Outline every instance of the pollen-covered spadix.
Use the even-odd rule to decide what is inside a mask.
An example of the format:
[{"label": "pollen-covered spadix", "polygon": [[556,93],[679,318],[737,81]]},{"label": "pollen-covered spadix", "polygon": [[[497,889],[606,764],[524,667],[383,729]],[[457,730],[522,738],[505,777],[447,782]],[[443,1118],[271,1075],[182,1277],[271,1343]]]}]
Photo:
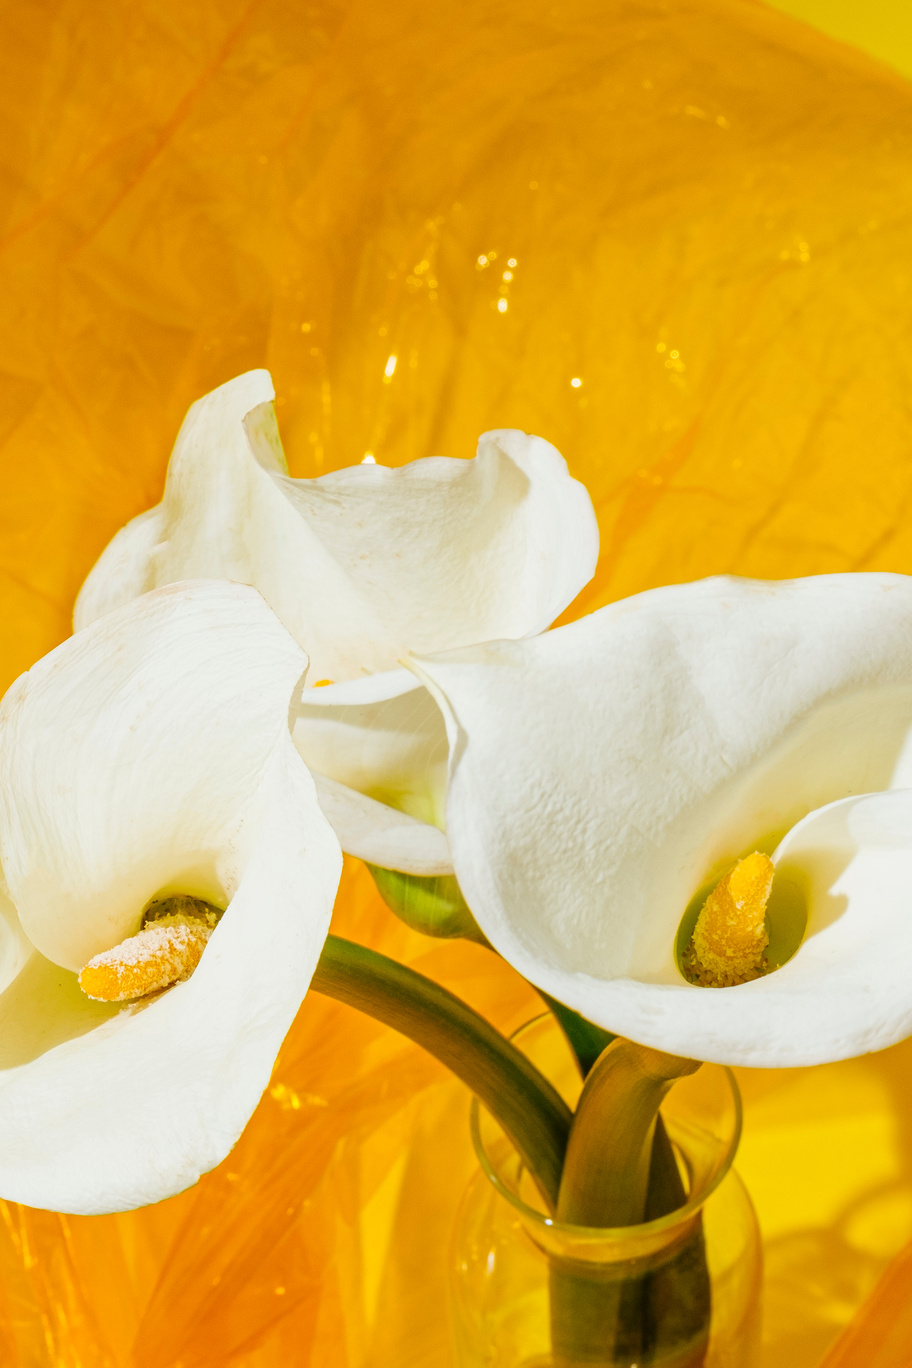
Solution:
[{"label": "pollen-covered spadix", "polygon": [[[700,890],[753,849],[772,851],[788,830],[773,863],[797,856],[799,833],[825,833],[829,850],[840,810],[815,811],[845,798],[854,840],[909,804],[900,794],[860,801],[850,795],[912,786],[912,579],[871,573],[772,583],[720,579],[648,592],[531,641],[495,643],[413,662],[416,674],[433,690],[446,716],[451,756],[446,828],[457,879],[480,927],[496,949],[539,987],[604,1027],[651,1046],[688,1057],[761,1066],[810,1064],[884,1046],[909,1032],[912,984],[896,898],[880,905],[865,892],[865,879],[898,867],[908,858],[893,841],[864,837],[840,884],[814,866],[811,919],[803,941],[784,967],[734,987],[704,988],[685,982],[675,954],[683,912]],[[819,907],[833,908],[845,898],[842,916],[824,928]]]}]

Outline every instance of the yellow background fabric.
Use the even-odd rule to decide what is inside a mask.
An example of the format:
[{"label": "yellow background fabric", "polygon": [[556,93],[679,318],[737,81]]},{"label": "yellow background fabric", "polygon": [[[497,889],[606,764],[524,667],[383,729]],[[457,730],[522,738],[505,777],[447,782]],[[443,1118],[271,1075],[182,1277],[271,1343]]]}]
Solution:
[{"label": "yellow background fabric", "polygon": [[773,0],[775,7],[818,28],[844,42],[858,47],[892,66],[908,77],[912,77],[912,10],[900,0]]},{"label": "yellow background fabric", "polygon": [[[896,71],[749,0],[390,0],[135,0],[36,0],[0,14],[0,444],[0,624],[3,686],[67,634],[73,596],[96,556],[122,522],[159,499],[169,448],[190,402],[249,366],[270,367],[292,473],[309,476],[373,455],[390,465],[433,453],[468,457],[481,430],[515,425],[551,439],[594,495],[603,537],[599,572],[567,617],[647,587],[723,571],[767,577],[870,568],[912,572],[912,266],[910,260],[912,93]],[[447,1234],[471,1167],[464,1091],[416,1048],[354,1013],[311,994],[286,1042],[269,1089],[234,1154],[194,1189],[153,1209],[104,1218],[68,1218],[0,1203],[0,1361],[16,1368],[286,1368],[445,1368]],[[912,1234],[912,1044],[814,1070],[741,1074],[748,1115],[740,1165],[761,1214],[767,1260],[765,1366],[813,1365]],[[509,1029],[537,1010],[531,990],[479,947],[432,944],[394,922],[355,863],[340,894],[335,928],[417,964]],[[862,1346],[839,1363],[867,1363]]]}]

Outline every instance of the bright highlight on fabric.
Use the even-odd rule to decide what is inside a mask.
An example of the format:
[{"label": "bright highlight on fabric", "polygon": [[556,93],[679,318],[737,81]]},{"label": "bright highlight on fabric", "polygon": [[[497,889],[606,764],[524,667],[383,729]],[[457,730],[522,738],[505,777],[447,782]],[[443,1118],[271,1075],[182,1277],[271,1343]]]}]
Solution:
[{"label": "bright highlight on fabric", "polygon": [[79,985],[89,998],[101,1001],[123,1001],[146,996],[188,979],[196,968],[222,912],[200,899],[180,895],[153,903],[145,914],[140,932],[90,960],[79,975]]},{"label": "bright highlight on fabric", "polygon": [[774,867],[768,856],[755,852],[738,862],[709,895],[698,917],[691,941],[682,957],[682,970],[689,981],[704,987],[731,987],[756,979],[769,971],[765,952],[769,942],[765,914],[772,886]]}]

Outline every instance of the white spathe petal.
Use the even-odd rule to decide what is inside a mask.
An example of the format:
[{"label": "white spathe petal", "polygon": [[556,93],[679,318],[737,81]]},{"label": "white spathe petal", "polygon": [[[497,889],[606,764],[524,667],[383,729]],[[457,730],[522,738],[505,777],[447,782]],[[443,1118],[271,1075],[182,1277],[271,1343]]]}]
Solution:
[{"label": "white spathe petal", "polygon": [[120,532],[87,579],[76,608],[77,628],[142,589],[192,577],[225,577],[255,585],[312,658],[312,679],[342,680],[392,668],[409,650],[430,651],[496,637],[517,638],[543,630],[576,595],[594,571],[598,548],[597,524],[587,490],[570,477],[560,453],[541,439],[508,429],[483,435],[475,459],[427,458],[397,469],[359,464],[307,481],[287,477],[271,404],[272,388],[267,372],[257,371],[226,384],[192,406],[176,441],[162,504],[141,526],[136,521]]},{"label": "white spathe petal", "polygon": [[149,581],[149,568],[152,556],[162,537],[163,515],[162,506],[158,505],[137,516],[118,532],[105,549],[79,594],[74,613],[74,625],[77,630],[154,587]]},{"label": "white spathe petal", "polygon": [[341,866],[339,847],[317,804],[310,778],[286,735],[277,741],[242,820],[225,830],[223,846],[214,852],[217,877],[233,895],[192,977],[136,1011],[91,1002],[80,993],[74,976],[35,955],[0,999],[0,1190],[6,1198],[66,1212],[97,1214],[159,1201],[187,1187],[224,1158],[238,1138],[267,1083],[277,1052],[308,986],[325,938]]},{"label": "white spathe petal", "polygon": [[329,687],[302,689],[293,711],[293,738],[310,769],[426,823],[443,827],[448,751],[444,719],[430,692],[406,669],[365,676]]},{"label": "white spathe petal", "polygon": [[[33,954],[33,947],[23,928],[16,908],[11,898],[0,868],[0,993],[16,979]],[[4,1032],[0,1026],[0,1036]]]},{"label": "white spathe petal", "polygon": [[[446,712],[452,758],[446,826],[457,877],[478,923],[495,948],[538,986],[605,1027],[667,1051],[722,1062],[762,1065],[809,1064],[871,1048],[888,1034],[872,996],[833,1033],[810,1030],[807,979],[790,989],[815,956],[806,946],[779,972],[730,990],[701,989],[684,983],[674,963],[674,939],[684,909],[712,870],[827,803],[857,793],[908,785],[912,721],[912,582],[904,576],[836,575],[777,584],[719,579],[644,593],[528,643],[497,643],[414,663]],[[897,1016],[895,1040],[909,1026]]]},{"label": "white spathe petal", "polygon": [[453,874],[453,867],[446,836],[439,828],[416,819],[313,771],[312,775],[321,807],[344,851],[382,868],[423,876]]},{"label": "white spathe petal", "polygon": [[0,1080],[55,1048],[90,1032],[117,1015],[122,1003],[105,1003],[90,999],[79,988],[76,974],[52,963],[32,948],[17,973],[0,994]]},{"label": "white spathe petal", "polygon": [[223,902],[225,891],[215,867],[227,831],[251,799],[279,737],[287,736],[289,702],[307,659],[254,589],[224,582],[206,582],[160,589],[109,614],[58,647],[15,683],[0,706],[0,813],[0,852],[9,890],[30,941],[47,959],[78,972],[91,957],[137,931],[147,902],[159,893],[184,892]]}]

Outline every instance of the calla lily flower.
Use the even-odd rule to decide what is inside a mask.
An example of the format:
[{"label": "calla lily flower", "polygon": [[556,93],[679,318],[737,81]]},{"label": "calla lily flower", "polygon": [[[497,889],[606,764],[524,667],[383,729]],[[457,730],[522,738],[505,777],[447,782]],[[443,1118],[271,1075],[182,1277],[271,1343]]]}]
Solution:
[{"label": "calla lily flower", "polygon": [[[762,1066],[807,1065],[885,1047],[912,1032],[912,579],[888,574],[847,574],[776,583],[721,578],[643,593],[530,641],[492,643],[412,662],[444,710],[451,750],[447,826],[457,877],[473,914],[492,945],[537,986],[606,1029],[672,1053],[716,1062]],[[685,911],[747,852],[772,852],[774,894],[769,906],[770,945],[794,935],[768,973],[728,987],[704,987],[684,980],[675,948]],[[790,896],[775,908],[777,881]]]},{"label": "calla lily flower", "polygon": [[252,371],[222,386],[191,407],[172,453],[163,501],[121,529],[90,574],[76,603],[76,629],[151,588],[193,577],[227,578],[254,585],[312,662],[297,714],[294,739],[316,778],[321,799],[347,850],[373,862],[419,874],[446,873],[452,869],[443,824],[447,746],[440,714],[420,683],[398,664],[410,652],[427,653],[496,638],[521,638],[544,631],[594,574],[599,534],[591,502],[556,450],[540,438],[507,429],[482,435],[474,460],[427,458],[395,470],[363,463],[312,479],[289,478],[274,415],[272,382],[266,371]]},{"label": "calla lily flower", "polygon": [[[5,879],[0,905],[0,1187],[3,1197],[67,1212],[98,1213],[153,1203],[185,1188],[227,1155],[255,1107],[321,953],[340,873],[341,853],[288,731],[288,701],[307,663],[306,656],[252,588],[219,582],[172,586],[137,599],[68,640],[15,682],[0,707],[0,851]],[[151,901],[183,894],[224,910],[192,975],[166,991],[130,1004],[94,1001],[81,991],[76,976],[89,960],[136,935]]]}]

